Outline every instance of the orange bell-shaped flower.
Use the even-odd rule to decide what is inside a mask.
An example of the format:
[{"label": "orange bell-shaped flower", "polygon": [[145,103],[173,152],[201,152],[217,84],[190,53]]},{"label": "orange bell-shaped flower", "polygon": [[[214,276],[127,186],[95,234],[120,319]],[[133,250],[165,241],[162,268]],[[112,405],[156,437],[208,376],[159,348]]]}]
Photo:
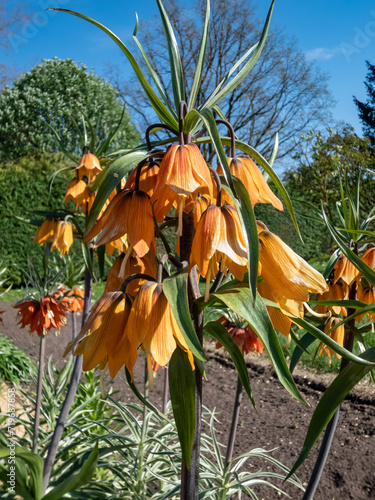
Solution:
[{"label": "orange bell-shaped flower", "polygon": [[[329,335],[329,337],[336,341],[336,342],[342,346],[344,341],[345,329],[343,324],[333,330]],[[319,355],[323,354],[324,351],[330,360],[334,353],[338,359],[341,359],[341,355],[338,354],[325,344],[322,344],[319,351]],[[340,318],[332,317],[327,320],[325,325],[324,332],[328,334],[329,330],[342,321]]]},{"label": "orange bell-shaped flower", "polygon": [[[283,335],[287,337],[289,336],[290,330],[292,323],[291,319],[280,311],[273,307],[267,306],[267,310],[272,323],[275,329],[279,331]],[[257,287],[258,291],[262,298],[269,300],[274,301],[272,291],[268,287],[265,281],[258,283]],[[303,318],[303,305],[302,308],[302,316],[301,315],[301,311],[299,305],[294,305],[294,307],[289,309],[286,312],[291,315],[296,315],[292,313],[298,308],[298,316]]]},{"label": "orange bell-shaped flower", "polygon": [[[321,301],[344,300],[347,298],[348,291],[348,287],[346,283],[340,280],[335,283],[327,282],[328,290],[318,296],[317,300]],[[332,306],[318,305],[315,307],[315,311],[320,314],[323,314],[327,312],[327,309],[333,313],[331,314],[337,315],[342,314],[345,318],[347,315],[347,311],[345,307],[337,306]]]},{"label": "orange bell-shaped flower", "polygon": [[348,260],[346,256],[342,255],[336,263],[334,267],[334,278],[333,283],[335,283],[341,278],[349,287],[353,282],[360,274],[358,269]]},{"label": "orange bell-shaped flower", "polygon": [[[360,283],[358,284],[357,293],[357,299],[360,301],[365,303],[369,305],[375,303],[375,287],[372,287],[367,281],[362,278]],[[368,312],[368,317],[373,321],[375,321],[375,312]],[[361,321],[364,315],[364,314],[357,316],[357,322]]]},{"label": "orange bell-shaped flower", "polygon": [[88,152],[82,156],[76,169],[77,170],[79,179],[81,179],[85,176],[88,180],[90,182],[94,180],[98,173],[100,173],[102,170],[100,163],[98,159],[94,154]]},{"label": "orange bell-shaped flower", "polygon": [[367,264],[371,269],[375,269],[375,246],[371,246],[365,251],[361,257],[361,260]]},{"label": "orange bell-shaped flower", "polygon": [[59,252],[61,257],[67,254],[70,248],[73,243],[73,227],[71,223],[66,221],[59,221],[58,220],[51,247],[51,252],[56,248]]},{"label": "orange bell-shaped flower", "polygon": [[87,183],[82,179],[74,178],[68,185],[63,201],[66,204],[70,199],[75,204],[77,211],[80,206],[87,207],[88,212],[90,210],[95,199],[95,193],[93,193],[88,190]]},{"label": "orange bell-shaped flower", "polygon": [[34,236],[33,241],[37,243],[41,246],[45,243],[48,242],[52,241],[53,238],[57,227],[57,221],[53,219],[46,219],[40,226],[36,232]]},{"label": "orange bell-shaped flower", "polygon": [[120,291],[105,293],[94,305],[88,318],[78,336],[73,341],[69,343],[64,353],[64,357],[77,346],[74,352],[74,356],[83,355],[83,370],[88,371],[99,365],[102,368],[108,364],[109,372],[113,379],[119,370],[115,368],[122,362],[118,358],[119,354],[117,348],[125,329],[126,324],[131,310],[131,301],[127,294]]},{"label": "orange bell-shaped flower", "polygon": [[[139,190],[147,193],[150,198],[153,194],[156,185],[159,172],[159,164],[154,161],[149,161],[142,166],[139,178]],[[125,184],[125,188],[134,190],[137,173],[137,168],[135,168],[129,176]]]},{"label": "orange bell-shaped flower", "polygon": [[141,191],[134,191],[129,189],[125,189],[117,193],[95,225],[82,241],[86,242],[92,239],[100,233],[95,243],[96,247],[118,239],[126,234],[129,245],[128,255],[133,248],[139,257],[143,257],[149,252],[151,245],[155,246],[154,223],[150,201],[148,195]]},{"label": "orange bell-shaped flower", "polygon": [[[163,292],[162,284],[150,281],[146,281],[141,287],[136,297],[121,341],[117,348],[119,355],[119,359],[125,359],[124,363],[131,375],[138,355],[137,350],[140,345],[145,352],[153,358],[155,362],[161,366],[165,366],[169,361],[178,344],[188,355],[193,370],[194,364],[193,357],[179,328],[168,301]],[[117,365],[116,369],[122,367]]]},{"label": "orange bell-shaped flower", "polygon": [[[242,181],[247,189],[253,206],[258,202],[267,204],[271,204],[280,211],[283,211],[283,206],[281,202],[274,194],[254,161],[249,157],[244,155],[239,157],[227,158],[228,163],[231,173]],[[233,201],[227,192],[222,192],[223,202],[233,205]],[[219,174],[223,174],[221,165],[218,165],[217,170]]]},{"label": "orange bell-shaped flower", "polygon": [[44,335],[52,328],[60,330],[62,326],[66,324],[65,313],[67,309],[62,301],[58,302],[53,297],[47,296],[38,301],[34,300],[27,300],[12,307],[19,309],[17,315],[21,317],[19,324],[21,328],[29,327],[29,333],[36,332],[39,337],[43,334]]}]

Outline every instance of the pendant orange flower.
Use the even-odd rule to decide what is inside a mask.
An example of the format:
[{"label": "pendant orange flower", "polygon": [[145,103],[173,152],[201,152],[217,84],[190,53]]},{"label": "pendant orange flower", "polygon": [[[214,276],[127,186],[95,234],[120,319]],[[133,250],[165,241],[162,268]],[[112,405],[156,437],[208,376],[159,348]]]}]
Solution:
[{"label": "pendant orange flower", "polygon": [[[239,157],[227,158],[228,163],[231,173],[242,181],[247,189],[253,206],[258,202],[267,204],[271,204],[278,210],[283,211],[283,206],[281,202],[274,194],[254,161],[249,157],[244,155]],[[233,201],[226,191],[222,193],[223,201],[233,206]],[[223,174],[222,166],[218,164],[217,171],[219,174]]]},{"label": "pendant orange flower", "polygon": [[63,201],[66,205],[70,199],[76,206],[76,210],[82,206],[86,208],[86,205],[89,212],[95,199],[95,193],[90,192],[87,186],[87,183],[82,179],[74,178],[68,185]]},{"label": "pendant orange flower", "polygon": [[[375,307],[375,287],[373,287],[369,284],[363,278],[358,286],[357,293],[357,299],[360,301],[365,303],[369,305],[373,303]],[[373,321],[375,321],[375,312],[368,312],[367,314],[369,318]],[[361,321],[364,315],[363,314],[357,317],[357,322]]]},{"label": "pendant orange flower", "polygon": [[361,260],[367,264],[371,269],[375,269],[375,247],[373,246],[371,247],[370,247],[365,251],[361,257]]},{"label": "pendant orange flower", "polygon": [[29,327],[29,333],[36,332],[39,337],[43,334],[44,335],[52,328],[60,330],[62,325],[66,324],[66,320],[65,316],[66,308],[62,302],[58,302],[52,297],[47,296],[38,301],[31,299],[23,302],[12,307],[18,309],[17,316],[21,317],[19,324],[21,328]]},{"label": "pendant orange flower", "polygon": [[[154,161],[149,161],[142,167],[139,179],[139,190],[147,193],[150,198],[152,197],[157,181],[159,170],[159,164]],[[135,168],[129,176],[125,184],[125,188],[134,190],[137,172],[137,168]]]},{"label": "pendant orange flower", "polygon": [[181,236],[182,232],[182,215],[186,199],[189,195],[193,194],[197,196],[199,191],[203,195],[207,195],[212,198],[213,186],[211,176],[206,163],[198,147],[194,144],[180,145],[172,144],[167,150],[160,165],[157,181],[151,201],[154,206],[155,216],[158,222],[161,222],[165,217],[174,203],[177,203],[177,211],[179,219],[179,224],[177,234]]},{"label": "pendant orange flower", "polygon": [[[169,361],[177,345],[184,350],[188,355],[193,370],[194,368],[194,362],[192,354],[187,345],[177,323],[167,299],[164,295],[162,285],[155,282],[147,281],[141,286],[136,297],[125,329],[125,333],[116,349],[119,354],[118,360],[125,359],[125,365],[131,374],[138,355],[137,350],[139,346],[161,366],[165,366]],[[116,369],[122,367],[117,365]]]},{"label": "pendant orange flower", "polygon": [[[108,274],[104,292],[105,293],[112,291],[120,290],[121,286],[126,278],[127,278],[133,274],[146,274],[156,279],[156,269],[154,264],[151,259],[147,255],[141,258],[136,255],[131,256],[126,261],[126,255],[123,253],[117,257]],[[140,286],[147,280],[143,279],[133,279],[126,287],[126,293],[134,297],[138,293]]]},{"label": "pendant orange flower", "polygon": [[131,308],[131,300],[125,293],[119,291],[106,293],[95,303],[89,316],[81,331],[74,341],[70,342],[65,350],[64,357],[77,346],[74,352],[75,356],[83,354],[83,370],[88,371],[99,365],[102,368],[108,364],[109,371],[112,378],[117,374],[118,370],[124,363],[119,358],[118,345],[124,332]]},{"label": "pendant orange flower", "polygon": [[57,221],[53,219],[46,219],[41,225],[36,232],[34,236],[33,241],[37,243],[41,246],[45,243],[48,242],[52,241],[53,238],[56,230],[57,225]]},{"label": "pendant orange flower", "polygon": [[93,181],[98,173],[100,173],[102,170],[100,163],[97,157],[89,152],[82,156],[76,169],[78,173],[79,179],[82,179],[85,175],[89,182]]},{"label": "pendant orange flower", "polygon": [[[329,337],[336,341],[336,342],[342,346],[344,339],[345,331],[344,324],[333,330],[329,335]],[[342,321],[340,318],[332,317],[328,319],[325,325],[324,332],[328,334],[329,330]],[[324,351],[331,360],[331,356],[335,354],[338,359],[341,359],[341,355],[334,352],[331,348],[324,344],[322,344],[319,351],[319,355],[323,354]]]},{"label": "pendant orange flower", "polygon": [[348,260],[346,256],[342,255],[337,262],[334,267],[334,278],[333,283],[335,283],[341,278],[346,284],[350,286],[353,282],[360,274],[357,268]]},{"label": "pendant orange flower", "polygon": [[[327,282],[328,290],[318,296],[317,300],[325,301],[340,300],[346,300],[348,293],[348,287],[346,283],[340,280],[335,283]],[[345,307],[337,306],[330,306],[318,305],[315,307],[315,311],[320,314],[324,314],[328,310],[332,312],[332,314],[337,315],[342,314],[345,318],[347,315],[347,311]]]},{"label": "pendant orange flower", "polygon": [[71,223],[66,221],[58,221],[56,227],[51,247],[51,252],[56,248],[59,252],[61,257],[67,254],[70,248],[73,243],[73,227]]},{"label": "pendant orange flower", "polygon": [[95,225],[84,238],[83,243],[92,239],[100,233],[95,243],[96,247],[118,239],[126,234],[129,245],[128,254],[130,254],[133,248],[139,257],[143,257],[149,252],[151,245],[155,246],[154,223],[150,201],[148,195],[141,191],[134,191],[129,189],[125,189],[117,193]]},{"label": "pendant orange flower", "polygon": [[[275,329],[279,331],[283,336],[289,337],[290,330],[292,323],[291,319],[280,311],[273,307],[267,306],[267,310],[272,323]],[[262,298],[273,301],[273,294],[267,285],[265,281],[258,283],[257,287],[258,291]],[[291,309],[295,312],[298,307],[298,316],[303,318],[303,305],[302,308],[302,317],[301,314],[300,306],[296,305]],[[290,309],[288,309],[288,314],[294,315]]]}]

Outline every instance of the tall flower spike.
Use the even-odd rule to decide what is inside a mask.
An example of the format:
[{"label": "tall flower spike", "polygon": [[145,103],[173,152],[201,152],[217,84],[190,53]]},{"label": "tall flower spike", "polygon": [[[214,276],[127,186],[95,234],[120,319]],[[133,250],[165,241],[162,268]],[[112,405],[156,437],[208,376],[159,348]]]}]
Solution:
[{"label": "tall flower spike", "polygon": [[83,355],[83,370],[88,371],[99,365],[102,368],[108,364],[109,372],[113,379],[117,373],[119,368],[123,365],[123,361],[119,358],[118,345],[124,332],[131,308],[131,301],[127,294],[120,291],[105,293],[94,305],[90,314],[81,331],[74,341],[69,343],[64,353],[64,357],[76,347],[74,355]]},{"label": "tall flower spike", "polygon": [[[283,206],[281,202],[274,194],[254,161],[249,156],[239,156],[241,157],[227,158],[228,163],[231,173],[242,181],[247,189],[253,206],[258,202],[267,204],[271,204],[278,210],[283,211]],[[225,192],[223,192],[223,201],[233,206],[233,201],[229,195]],[[218,165],[217,170],[219,174],[223,173],[221,165]]]},{"label": "tall flower spike", "polygon": [[147,194],[141,191],[125,189],[117,193],[95,225],[92,229],[86,236],[82,242],[86,242],[92,239],[100,233],[95,243],[96,247],[118,239],[126,234],[129,245],[128,254],[129,257],[133,248],[139,257],[143,257],[149,252],[151,245],[155,245],[154,222],[150,200]]},{"label": "tall flower spike", "polygon": [[155,203],[155,216],[160,223],[169,211],[173,203],[177,202],[177,211],[179,219],[179,224],[177,234],[182,235],[182,215],[186,199],[191,193],[197,196],[199,191],[203,195],[207,195],[212,197],[212,191],[213,187],[210,173],[206,163],[198,147],[194,144],[180,145],[173,144],[168,147],[161,163],[154,192],[150,202]]},{"label": "tall flower spike", "polygon": [[100,163],[98,159],[94,154],[88,152],[82,156],[76,169],[77,170],[79,179],[81,179],[85,176],[88,180],[90,182],[94,180],[98,173],[100,173],[102,170]]},{"label": "tall flower spike", "polygon": [[309,298],[309,292],[314,293],[321,293],[329,289],[322,275],[300,257],[276,235],[267,230],[263,230],[259,234],[260,261],[262,266],[262,276],[272,294],[272,300],[278,303],[281,309],[293,311],[299,317],[301,313],[300,306],[296,307],[296,303],[300,303],[307,302]]},{"label": "tall flower spike", "polygon": [[73,225],[69,222],[63,221],[59,221],[57,224],[56,229],[52,243],[51,248],[51,252],[56,248],[59,252],[61,257],[67,254],[70,248],[73,243]]},{"label": "tall flower spike", "polygon": [[[154,359],[155,362],[161,366],[165,366],[169,361],[178,344],[188,355],[193,370],[194,364],[193,357],[178,326],[168,301],[163,292],[162,284],[150,281],[146,281],[141,287],[136,297],[125,329],[125,333],[117,349],[119,354],[119,359],[125,359],[125,365],[130,373],[133,374],[133,368],[137,358],[137,349],[141,345],[143,350]],[[121,366],[116,366],[117,370]]]}]

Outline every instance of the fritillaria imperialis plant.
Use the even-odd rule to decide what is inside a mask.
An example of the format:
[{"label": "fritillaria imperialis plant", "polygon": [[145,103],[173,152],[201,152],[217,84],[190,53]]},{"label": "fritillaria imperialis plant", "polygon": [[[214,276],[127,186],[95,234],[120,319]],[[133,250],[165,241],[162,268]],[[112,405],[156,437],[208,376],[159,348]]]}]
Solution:
[{"label": "fritillaria imperialis plant", "polygon": [[[79,205],[83,199],[88,207],[83,242],[95,248],[126,240],[125,250],[114,264],[105,293],[94,306],[81,332],[66,350],[83,356],[84,369],[108,369],[113,378],[124,366],[130,386],[137,392],[132,377],[139,350],[144,351],[149,364],[169,365],[170,396],[182,451],[181,499],[198,499],[198,484],[204,363],[208,359],[203,349],[203,331],[213,337],[227,349],[235,364],[244,390],[253,402],[249,378],[243,354],[224,325],[218,321],[205,321],[205,314],[213,306],[223,314],[236,313],[258,338],[284,387],[302,403],[306,404],[295,384],[285,361],[276,330],[288,338],[293,323],[301,325],[334,351],[364,367],[373,366],[367,358],[356,356],[319,329],[310,326],[304,318],[310,295],[327,293],[330,289],[324,278],[254,216],[253,206],[257,203],[270,203],[277,210],[287,208],[298,232],[298,227],[289,196],[272,167],[277,151],[277,138],[272,156],[268,162],[250,145],[236,139],[233,128],[221,113],[220,104],[254,67],[266,41],[273,8],[272,4],[259,42],[247,50],[205,102],[197,106],[197,97],[204,70],[205,51],[209,32],[210,4],[208,0],[201,45],[192,87],[186,90],[178,47],[172,26],[161,1],[157,0],[168,46],[173,94],[168,96],[137,37],[138,21],[133,35],[149,74],[145,76],[134,56],[123,42],[106,27],[82,14],[64,9],[55,9],[81,18],[96,26],[110,36],[127,57],[139,80],[159,121],[145,130],[145,142],[133,150],[124,152],[112,162],[98,166],[91,156],[82,159],[64,197]],[[199,148],[203,144],[212,144],[217,155],[218,168],[209,168]],[[173,252],[164,231],[176,226],[177,244]],[[166,131],[165,139],[151,141],[150,135],[156,131]],[[274,184],[278,197],[271,190],[260,168]],[[169,276],[165,266],[167,260],[176,270]],[[218,126],[226,126],[228,136],[219,135]],[[85,189],[96,193],[92,206]],[[165,255],[160,258],[159,239],[165,247]],[[224,147],[230,147],[230,157],[226,156]],[[128,173],[125,187],[121,184]]]}]

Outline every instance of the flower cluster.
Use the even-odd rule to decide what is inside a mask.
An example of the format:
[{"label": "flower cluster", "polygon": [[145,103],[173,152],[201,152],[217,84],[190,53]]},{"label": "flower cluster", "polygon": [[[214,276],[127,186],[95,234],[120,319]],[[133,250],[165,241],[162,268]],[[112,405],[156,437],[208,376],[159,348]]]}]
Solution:
[{"label": "flower cluster", "polygon": [[50,329],[60,330],[62,326],[66,324],[65,314],[67,310],[66,306],[62,301],[58,302],[54,297],[50,296],[42,297],[39,301],[32,299],[26,300],[14,306],[18,311],[17,315],[21,318],[18,324],[19,324],[21,328],[29,327],[29,333],[36,332],[39,337],[43,334],[45,336]]},{"label": "flower cluster", "polygon": [[67,254],[73,242],[73,226],[69,221],[52,219],[46,219],[41,225],[35,234],[33,241],[37,243],[41,246],[45,243],[51,243],[51,252],[55,249],[59,252],[61,257]]}]

